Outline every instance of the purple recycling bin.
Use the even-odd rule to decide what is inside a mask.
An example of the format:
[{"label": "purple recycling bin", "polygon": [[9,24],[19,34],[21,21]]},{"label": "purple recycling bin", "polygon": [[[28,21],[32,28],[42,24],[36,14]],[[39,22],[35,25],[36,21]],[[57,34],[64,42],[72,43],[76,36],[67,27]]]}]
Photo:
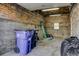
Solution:
[{"label": "purple recycling bin", "polygon": [[28,51],[28,41],[27,36],[29,35],[25,35],[29,33],[25,31],[16,31],[16,45],[19,49],[19,55],[26,55]]},{"label": "purple recycling bin", "polygon": [[24,56],[22,55],[26,55],[32,50],[31,47],[31,42],[33,35],[33,31],[28,31],[30,30],[26,31],[16,31],[16,47],[20,48],[19,49],[19,55]]}]

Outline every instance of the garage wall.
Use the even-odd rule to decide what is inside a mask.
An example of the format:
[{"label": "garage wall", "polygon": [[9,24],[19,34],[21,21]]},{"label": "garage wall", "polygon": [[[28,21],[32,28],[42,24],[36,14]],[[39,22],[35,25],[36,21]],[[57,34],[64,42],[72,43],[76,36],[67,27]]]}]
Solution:
[{"label": "garage wall", "polygon": [[7,19],[8,20],[19,22],[29,24],[27,23],[35,25],[39,24],[39,22],[41,19],[41,15],[33,13],[26,9],[21,6],[18,5],[14,3],[9,4],[8,2],[7,4],[6,3],[0,4],[0,17],[3,18]]},{"label": "garage wall", "polygon": [[22,7],[16,4],[0,4],[0,54],[2,54],[13,49],[15,46],[15,31],[13,30],[17,29],[20,30],[33,29],[40,30],[39,27],[40,20],[42,20],[42,19],[41,15],[34,13],[33,13]]},{"label": "garage wall", "polygon": [[[0,17],[0,54],[2,54],[11,50],[14,48],[15,48],[15,42],[16,38],[15,37],[15,29],[24,30],[28,29],[29,28],[25,25],[27,24],[24,24],[16,22],[9,21],[5,21],[5,19],[1,19]],[[33,27],[32,26],[32,28],[33,28]]]},{"label": "garage wall", "polygon": [[79,39],[79,4],[75,4],[72,9],[71,12],[70,16],[71,22],[71,35],[73,36],[77,36]]},{"label": "garage wall", "polygon": [[[70,20],[69,15],[63,15],[59,16],[50,16],[45,19],[46,21],[45,26],[47,29],[48,33],[53,35],[54,37],[58,38],[62,38],[62,39],[66,38],[70,36]],[[54,29],[54,23],[59,23],[59,29]]]},{"label": "garage wall", "polygon": [[[10,3],[2,3],[2,4],[0,4],[0,18],[6,19],[5,20],[10,20],[10,21],[19,22],[19,23],[25,23],[27,27],[29,26],[29,28],[31,28],[31,26],[34,26],[36,30],[39,30],[38,33],[40,37],[43,37],[40,35],[40,33],[42,34],[39,26],[40,25],[40,21],[42,21],[42,16],[39,14],[38,13],[33,13],[28,10],[22,7],[22,6],[20,6],[14,3],[12,3],[10,4]],[[40,39],[42,39],[40,38]],[[28,25],[28,26],[27,26]]]}]

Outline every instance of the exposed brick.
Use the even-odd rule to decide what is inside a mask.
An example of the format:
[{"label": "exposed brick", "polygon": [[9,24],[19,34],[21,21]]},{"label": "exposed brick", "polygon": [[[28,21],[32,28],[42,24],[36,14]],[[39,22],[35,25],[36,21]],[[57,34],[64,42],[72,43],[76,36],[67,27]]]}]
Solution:
[{"label": "exposed brick", "polygon": [[17,9],[17,5],[13,4],[0,4],[0,13],[2,13],[6,15],[7,18],[8,16],[8,19],[16,21],[19,20],[20,22],[29,23],[27,21],[29,20],[30,22],[31,16],[36,16],[35,17],[32,21],[31,23],[35,25],[38,24],[39,24],[40,18],[42,17],[38,16],[38,17],[35,15],[33,15],[33,13],[29,11],[29,13],[26,9],[26,11],[19,7]]},{"label": "exposed brick", "polygon": [[[50,16],[46,18],[45,19],[45,26],[47,29],[48,33],[53,35],[55,37],[59,37],[63,39],[69,37],[70,35],[70,20],[69,15],[63,15],[61,16]],[[54,29],[54,23],[59,23],[59,29],[57,30]]]}]

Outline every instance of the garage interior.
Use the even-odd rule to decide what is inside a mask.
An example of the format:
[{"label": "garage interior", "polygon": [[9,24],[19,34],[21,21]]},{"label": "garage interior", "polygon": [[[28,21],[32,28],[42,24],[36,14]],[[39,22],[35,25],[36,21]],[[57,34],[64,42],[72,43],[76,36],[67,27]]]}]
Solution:
[{"label": "garage interior", "polygon": [[77,36],[79,39],[79,18],[78,20],[79,16],[79,4],[73,3],[0,3],[0,55],[3,56],[19,56],[19,54],[14,52],[14,48],[16,47],[16,35],[15,30],[19,30],[23,31],[30,30],[35,30],[37,34],[37,38],[38,37],[36,42],[36,46],[31,52],[26,55],[27,56],[61,56],[60,51],[62,41],[67,38],[71,36]]}]

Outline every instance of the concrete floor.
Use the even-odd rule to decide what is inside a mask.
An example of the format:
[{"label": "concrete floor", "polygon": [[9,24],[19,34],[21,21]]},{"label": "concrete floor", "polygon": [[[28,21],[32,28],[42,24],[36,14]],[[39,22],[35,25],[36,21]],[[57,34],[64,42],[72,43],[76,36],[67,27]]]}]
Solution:
[{"label": "concrete floor", "polygon": [[[31,51],[27,56],[60,56],[60,50],[61,42],[64,40],[59,39],[47,40],[48,39],[44,40],[41,42],[40,43],[40,44]],[[3,56],[20,56],[13,51],[11,51],[2,55]]]}]

